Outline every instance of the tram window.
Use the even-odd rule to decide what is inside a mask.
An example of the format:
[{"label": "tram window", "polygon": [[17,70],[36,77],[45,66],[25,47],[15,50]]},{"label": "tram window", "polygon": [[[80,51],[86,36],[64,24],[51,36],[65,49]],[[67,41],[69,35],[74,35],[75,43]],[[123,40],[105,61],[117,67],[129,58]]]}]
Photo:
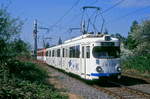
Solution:
[{"label": "tram window", "polygon": [[92,52],[94,57],[97,58],[116,58],[120,57],[120,47],[110,46],[105,47],[101,46],[97,46],[95,47],[94,47]]},{"label": "tram window", "polygon": [[48,56],[48,51],[46,51],[46,56]]},{"label": "tram window", "polygon": [[65,55],[65,48],[63,48],[62,53],[62,57],[66,56]]},{"label": "tram window", "polygon": [[80,46],[78,46],[80,45],[76,46],[75,53],[75,58],[79,58],[80,56]]},{"label": "tram window", "polygon": [[49,52],[49,57],[51,57],[51,49]]},{"label": "tram window", "polygon": [[54,49],[52,52],[52,57],[54,57]]},{"label": "tram window", "polygon": [[57,49],[57,57],[60,57],[60,49]]},{"label": "tram window", "polygon": [[72,58],[73,56],[73,48],[71,46],[69,49],[69,57]]},{"label": "tram window", "polygon": [[43,52],[42,51],[41,56],[43,56]]},{"label": "tram window", "polygon": [[82,58],[84,58],[84,47],[82,47]]},{"label": "tram window", "polygon": [[71,47],[70,46],[69,57],[71,58],[75,58],[75,50],[76,50],[75,46]]},{"label": "tram window", "polygon": [[39,52],[37,52],[37,56],[39,56]]},{"label": "tram window", "polygon": [[72,48],[72,58],[75,58],[75,51],[76,49],[74,45]]},{"label": "tram window", "polygon": [[38,56],[41,56],[41,52],[38,52]]},{"label": "tram window", "polygon": [[57,57],[57,50],[54,50],[54,56]]},{"label": "tram window", "polygon": [[90,46],[86,46],[86,58],[90,58]]},{"label": "tram window", "polygon": [[68,49],[67,48],[66,51],[66,57],[69,57],[68,53],[69,54]]}]

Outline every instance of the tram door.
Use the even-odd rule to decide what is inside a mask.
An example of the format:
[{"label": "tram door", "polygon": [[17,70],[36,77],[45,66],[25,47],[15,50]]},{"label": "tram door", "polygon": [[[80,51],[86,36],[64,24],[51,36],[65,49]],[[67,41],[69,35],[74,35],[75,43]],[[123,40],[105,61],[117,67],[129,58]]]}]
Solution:
[{"label": "tram door", "polygon": [[81,55],[82,59],[82,70],[81,68],[82,74],[81,72],[82,76],[82,77],[86,78],[88,73],[87,69],[88,71],[88,67],[90,64],[90,59],[89,61],[90,55],[90,46],[86,45],[85,45],[83,46],[82,47],[82,57]]}]

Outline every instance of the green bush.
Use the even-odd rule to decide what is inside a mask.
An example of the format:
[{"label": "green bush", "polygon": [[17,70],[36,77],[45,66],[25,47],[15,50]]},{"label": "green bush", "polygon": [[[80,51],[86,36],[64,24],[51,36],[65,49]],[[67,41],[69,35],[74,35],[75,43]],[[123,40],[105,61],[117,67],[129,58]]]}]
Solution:
[{"label": "green bush", "polygon": [[21,98],[28,99],[32,98],[33,99],[42,99],[40,98],[47,99],[66,99],[67,97],[63,95],[62,95],[51,86],[46,85],[42,84],[35,83],[37,82],[32,83],[29,81],[23,81],[15,79],[16,80],[12,79],[10,79],[6,82],[8,83],[5,83],[1,82],[0,85],[1,86],[0,89],[0,98],[3,99],[9,99],[7,98],[14,99]]},{"label": "green bush", "polygon": [[138,56],[134,56],[127,58],[124,62],[123,60],[122,66],[123,64],[124,69],[134,69],[142,73],[148,72],[149,74],[150,72],[150,54],[146,54],[148,55]]},{"label": "green bush", "polygon": [[8,60],[8,61],[0,65],[0,99],[17,99],[15,98],[32,99],[67,99],[67,96],[63,95],[51,85],[46,83],[45,79],[49,76],[46,75],[48,75],[46,71],[41,68],[37,65],[30,62],[21,62],[17,60],[11,59]]},{"label": "green bush", "polygon": [[37,65],[30,62],[21,62],[17,60],[10,60],[10,62],[9,60],[7,64],[10,72],[10,73],[23,80],[28,80],[33,82],[34,81],[40,82],[44,82],[46,77],[48,76],[46,71],[41,68]]}]

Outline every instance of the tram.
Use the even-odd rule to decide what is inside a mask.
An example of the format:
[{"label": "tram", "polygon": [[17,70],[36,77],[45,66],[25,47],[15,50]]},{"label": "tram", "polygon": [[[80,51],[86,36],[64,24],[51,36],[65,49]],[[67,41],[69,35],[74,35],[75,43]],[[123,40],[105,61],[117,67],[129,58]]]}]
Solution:
[{"label": "tram", "polygon": [[91,80],[96,79],[98,79],[102,77],[115,77],[119,78],[121,74],[120,57],[120,41],[116,38],[109,36],[111,35],[105,34],[85,34],[78,37],[65,41],[63,44],[59,45],[49,48],[42,50],[45,54],[42,59],[41,56],[39,56],[37,58],[44,61],[48,64],[55,67],[56,68],[64,70],[67,72],[69,72],[77,75],[85,79]]}]

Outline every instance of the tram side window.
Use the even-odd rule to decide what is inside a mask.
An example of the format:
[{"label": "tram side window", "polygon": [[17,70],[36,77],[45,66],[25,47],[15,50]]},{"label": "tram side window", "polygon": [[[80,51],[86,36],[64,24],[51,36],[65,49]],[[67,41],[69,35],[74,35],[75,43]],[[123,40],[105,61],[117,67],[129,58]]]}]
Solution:
[{"label": "tram side window", "polygon": [[48,56],[48,51],[46,51],[46,56]]},{"label": "tram side window", "polygon": [[41,53],[37,52],[37,56],[40,56],[40,54]]},{"label": "tram side window", "polygon": [[66,56],[65,55],[65,48],[63,48],[62,53],[62,57]]},{"label": "tram side window", "polygon": [[80,56],[80,46],[79,45],[77,46],[73,46],[69,48],[69,57],[72,58],[79,58]]},{"label": "tram side window", "polygon": [[38,52],[38,56],[42,56],[42,52]]},{"label": "tram side window", "polygon": [[60,49],[57,49],[57,57],[60,57]]},{"label": "tram side window", "polygon": [[82,47],[82,58],[84,58],[84,47]]},{"label": "tram side window", "polygon": [[75,51],[76,49],[74,45],[72,48],[72,58],[75,58]]},{"label": "tram side window", "polygon": [[52,52],[52,57],[54,57],[54,49]]},{"label": "tram side window", "polygon": [[49,52],[49,57],[51,57],[51,49]]},{"label": "tram side window", "polygon": [[72,58],[73,56],[73,47],[70,47],[69,50],[69,57]]},{"label": "tram side window", "polygon": [[66,49],[65,52],[65,57],[68,57],[68,49]]},{"label": "tram side window", "polygon": [[42,56],[44,56],[44,52],[42,52]]},{"label": "tram side window", "polygon": [[80,46],[78,46],[80,45],[76,46],[75,53],[75,58],[79,58],[80,56]]},{"label": "tram side window", "polygon": [[54,50],[54,57],[57,57],[57,50]]},{"label": "tram side window", "polygon": [[86,58],[90,58],[90,46],[86,46]]}]

